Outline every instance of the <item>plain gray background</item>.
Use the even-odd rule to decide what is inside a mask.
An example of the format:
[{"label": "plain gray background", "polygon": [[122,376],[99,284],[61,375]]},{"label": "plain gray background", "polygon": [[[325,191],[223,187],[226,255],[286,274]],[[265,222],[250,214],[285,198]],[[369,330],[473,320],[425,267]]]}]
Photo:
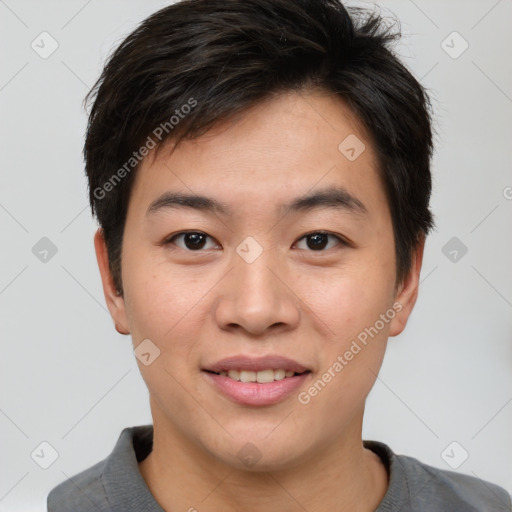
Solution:
[{"label": "plain gray background", "polygon": [[[117,335],[105,306],[91,238],[96,226],[89,212],[81,153],[86,119],[81,101],[98,76],[106,56],[144,17],[170,2],[157,1],[69,0],[65,2],[0,0],[0,133],[1,155],[0,218],[2,241],[0,280],[1,349],[0,366],[0,511],[44,511],[46,495],[54,485],[103,459],[111,451],[123,427],[151,423],[147,392],[132,353],[130,338]],[[397,48],[405,63],[430,91],[434,103],[437,131],[432,206],[438,227],[427,243],[418,302],[404,334],[390,340],[383,368],[368,399],[363,438],[385,441],[395,450],[447,470],[469,456],[456,470],[494,482],[512,491],[512,241],[512,72],[510,68],[512,0],[451,1],[399,0],[379,4],[400,18],[404,37]],[[42,262],[39,243],[46,236],[58,251]],[[52,448],[42,442],[49,443],[58,456],[46,470],[39,466],[52,462]],[[53,46],[59,44],[52,55],[39,55]]]}]

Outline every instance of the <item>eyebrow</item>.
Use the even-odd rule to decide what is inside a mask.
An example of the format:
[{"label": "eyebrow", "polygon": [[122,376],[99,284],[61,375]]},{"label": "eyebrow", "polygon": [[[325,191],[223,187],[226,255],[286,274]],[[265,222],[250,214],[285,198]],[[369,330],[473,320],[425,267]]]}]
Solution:
[{"label": "eyebrow", "polygon": [[[324,208],[340,210],[355,214],[363,215],[367,214],[367,209],[363,203],[356,197],[350,193],[343,187],[338,186],[321,189],[313,193],[307,194],[296,198],[289,203],[278,205],[276,209],[284,215],[295,212],[306,212],[318,208]],[[232,215],[232,211],[228,205],[213,198],[200,195],[172,192],[169,191],[163,194],[154,201],[149,206],[146,214],[151,214],[166,209],[187,208],[205,212],[218,214],[226,216]]]}]

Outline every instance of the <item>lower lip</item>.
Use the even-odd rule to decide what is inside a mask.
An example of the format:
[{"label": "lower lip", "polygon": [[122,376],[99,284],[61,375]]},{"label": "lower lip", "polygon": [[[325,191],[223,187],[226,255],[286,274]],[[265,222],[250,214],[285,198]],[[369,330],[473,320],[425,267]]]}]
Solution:
[{"label": "lower lip", "polygon": [[246,383],[232,379],[226,376],[222,376],[211,372],[203,371],[203,373],[210,382],[220,391],[238,404],[259,406],[270,405],[277,403],[283,400],[303,384],[310,374],[309,372],[266,383],[256,383],[252,382]]}]

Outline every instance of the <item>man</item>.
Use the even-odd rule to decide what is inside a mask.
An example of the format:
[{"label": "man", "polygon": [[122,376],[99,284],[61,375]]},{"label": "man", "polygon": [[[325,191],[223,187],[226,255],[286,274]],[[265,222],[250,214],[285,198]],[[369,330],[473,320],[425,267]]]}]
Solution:
[{"label": "man", "polygon": [[94,97],[84,149],[92,209],[100,224],[95,245],[106,301],[117,331],[131,335],[141,373],[149,389],[153,425],[125,428],[111,456],[54,489],[48,497],[48,512],[92,510],[177,511],[484,511],[512,509],[505,489],[476,478],[428,466],[411,457],[397,456],[384,442],[361,440],[365,401],[382,365],[388,337],[402,333],[416,300],[425,238],[433,224],[430,209],[432,139],[429,100],[423,89],[387,47],[395,37],[377,15],[346,8],[336,0],[187,0],[165,8],[145,20],[113,53],[92,93]]}]

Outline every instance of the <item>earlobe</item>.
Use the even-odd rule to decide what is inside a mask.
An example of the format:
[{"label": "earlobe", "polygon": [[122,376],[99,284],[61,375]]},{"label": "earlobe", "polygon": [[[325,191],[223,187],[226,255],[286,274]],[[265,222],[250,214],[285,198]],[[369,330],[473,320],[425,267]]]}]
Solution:
[{"label": "earlobe", "polygon": [[100,228],[95,232],[94,239],[95,251],[102,282],[103,290],[107,306],[114,322],[116,330],[121,334],[129,334],[130,332],[126,315],[124,299],[118,292],[114,284],[109,265],[108,253],[102,229]]},{"label": "earlobe", "polygon": [[118,333],[124,335],[130,334],[129,331],[127,331],[119,327],[119,326],[116,322],[115,324],[115,328]]},{"label": "earlobe", "polygon": [[415,304],[417,298],[419,285],[419,278],[421,270],[425,241],[425,237],[422,236],[415,249],[412,255],[411,265],[408,274],[398,289],[398,292],[395,298],[395,303],[400,304],[400,308],[396,308],[397,313],[390,324],[389,336],[395,336],[401,333],[404,329]]}]

